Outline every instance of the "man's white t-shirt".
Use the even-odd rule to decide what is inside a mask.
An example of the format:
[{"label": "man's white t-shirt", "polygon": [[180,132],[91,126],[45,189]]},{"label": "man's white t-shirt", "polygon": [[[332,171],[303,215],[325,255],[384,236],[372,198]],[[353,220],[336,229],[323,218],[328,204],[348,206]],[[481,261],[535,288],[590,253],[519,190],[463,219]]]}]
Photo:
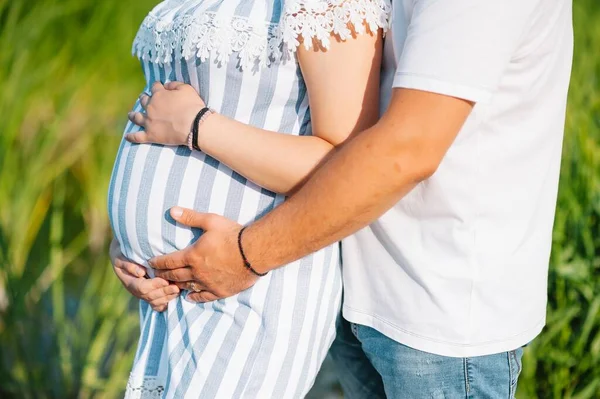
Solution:
[{"label": "man's white t-shirt", "polygon": [[387,108],[393,87],[417,89],[470,100],[477,104],[434,175],[420,184],[377,221],[343,241],[345,295],[343,313],[347,320],[372,327],[394,340],[416,349],[440,355],[459,357],[484,355],[516,349],[532,340],[545,325],[548,267],[559,174],[567,92],[572,58],[572,5],[570,0],[394,0],[392,26],[385,43],[382,83],[382,108]]}]

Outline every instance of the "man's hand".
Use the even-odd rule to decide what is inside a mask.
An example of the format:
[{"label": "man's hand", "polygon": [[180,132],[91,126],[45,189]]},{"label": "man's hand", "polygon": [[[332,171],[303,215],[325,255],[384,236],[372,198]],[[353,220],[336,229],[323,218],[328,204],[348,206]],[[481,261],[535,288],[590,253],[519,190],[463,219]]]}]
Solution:
[{"label": "man's hand", "polygon": [[163,86],[160,82],[155,82],[151,87],[151,97],[144,93],[140,97],[140,103],[145,112],[129,112],[128,119],[145,130],[125,135],[125,139],[133,143],[154,143],[170,145],[186,145],[189,133],[196,114],[206,105],[192,86],[179,82],[169,82]]},{"label": "man's hand", "polygon": [[253,286],[256,282],[258,277],[245,268],[237,243],[237,236],[242,226],[224,217],[213,214],[199,213],[192,210],[175,207],[169,212],[175,220],[182,224],[204,230],[203,234],[195,243],[183,250],[154,258],[149,261],[150,266],[154,268],[157,276],[176,283],[181,287],[187,286],[182,284],[193,280],[200,291],[188,294],[187,299],[199,302],[207,302],[232,296]]},{"label": "man's hand", "polygon": [[110,257],[113,267],[115,273],[124,286],[132,295],[149,303],[152,308],[156,311],[161,312],[165,310],[169,301],[177,297],[180,291],[178,287],[161,278],[145,279],[146,272],[145,268],[129,261],[122,255],[118,242],[113,239],[110,246]]}]

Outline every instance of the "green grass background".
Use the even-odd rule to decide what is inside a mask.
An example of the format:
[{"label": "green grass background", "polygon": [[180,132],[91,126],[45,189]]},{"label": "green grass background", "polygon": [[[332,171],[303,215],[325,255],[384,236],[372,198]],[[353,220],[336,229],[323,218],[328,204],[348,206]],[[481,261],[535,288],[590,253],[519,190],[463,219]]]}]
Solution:
[{"label": "green grass background", "polygon": [[[144,85],[138,62],[130,56],[130,43],[145,13],[156,3],[149,0],[0,0],[0,398],[115,398],[122,394],[134,353],[139,328],[134,305],[113,274],[106,254],[110,236],[106,207],[108,181],[126,113]],[[574,0],[576,40],[574,64],[570,93],[549,286],[548,326],[542,335],[525,351],[519,398],[600,398],[600,0]]]}]

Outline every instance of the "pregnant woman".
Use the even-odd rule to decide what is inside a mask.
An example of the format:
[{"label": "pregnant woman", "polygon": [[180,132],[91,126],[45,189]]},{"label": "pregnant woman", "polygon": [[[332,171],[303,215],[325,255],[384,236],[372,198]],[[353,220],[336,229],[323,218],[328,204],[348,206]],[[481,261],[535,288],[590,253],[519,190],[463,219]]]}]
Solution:
[{"label": "pregnant woman", "polygon": [[[253,221],[285,200],[285,195],[298,188],[325,157],[354,132],[361,131],[373,124],[378,116],[378,92],[382,29],[387,28],[389,4],[382,0],[166,0],[153,9],[142,24],[133,45],[134,53],[141,59],[146,81],[144,93],[133,109],[124,133],[138,144],[122,140],[109,187],[108,207],[115,240],[110,252],[118,277],[140,300],[141,335],[126,393],[127,398],[301,398],[308,392],[333,339],[341,297],[341,279],[338,246],[331,246],[260,278],[253,287],[232,297],[199,304],[185,298],[189,293],[157,277],[145,280],[136,273],[135,264],[147,267],[150,258],[185,248],[199,238],[201,232],[175,222],[168,213],[174,205],[223,215],[242,224]],[[206,103],[213,111],[197,121],[198,131],[193,151],[186,144],[192,121]],[[176,101],[188,90],[198,98],[192,113]],[[168,138],[152,135],[149,125],[170,126]],[[183,284],[182,288],[194,289],[193,284]]]}]

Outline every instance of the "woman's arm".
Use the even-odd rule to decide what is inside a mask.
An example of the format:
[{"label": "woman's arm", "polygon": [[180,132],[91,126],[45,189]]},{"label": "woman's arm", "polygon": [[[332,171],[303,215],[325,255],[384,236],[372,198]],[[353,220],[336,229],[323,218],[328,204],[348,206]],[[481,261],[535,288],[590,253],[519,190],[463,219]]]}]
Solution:
[{"label": "woman's arm", "polygon": [[[361,131],[371,126],[377,121],[379,112],[379,77],[382,44],[381,31],[371,34],[367,32],[344,41],[333,39],[328,51],[316,45],[310,51],[303,46],[298,47],[298,57],[308,92],[313,136],[294,136],[265,130],[245,124],[219,114],[211,115],[199,127],[198,144],[203,151],[257,184],[273,191],[288,194],[298,188],[335,147],[348,138],[352,133]],[[158,84],[153,87],[151,100],[147,97],[141,99],[147,114],[134,113],[129,116],[133,122],[145,127],[145,131],[129,135],[128,140],[135,142],[158,142],[168,144],[185,144],[194,115],[205,105],[191,86],[173,82],[163,86]],[[168,140],[163,136],[168,129],[172,131]]]},{"label": "woman's arm", "polygon": [[329,50],[307,50],[301,45],[298,50],[298,57],[308,93],[313,136],[294,136],[268,131],[244,124],[222,115],[213,115],[200,125],[198,142],[203,151],[217,159],[255,183],[276,192],[287,194],[298,188],[333,149],[344,141],[350,134],[364,130],[377,122],[379,111],[379,74],[381,62],[381,33],[360,35],[346,41],[333,41]]}]

